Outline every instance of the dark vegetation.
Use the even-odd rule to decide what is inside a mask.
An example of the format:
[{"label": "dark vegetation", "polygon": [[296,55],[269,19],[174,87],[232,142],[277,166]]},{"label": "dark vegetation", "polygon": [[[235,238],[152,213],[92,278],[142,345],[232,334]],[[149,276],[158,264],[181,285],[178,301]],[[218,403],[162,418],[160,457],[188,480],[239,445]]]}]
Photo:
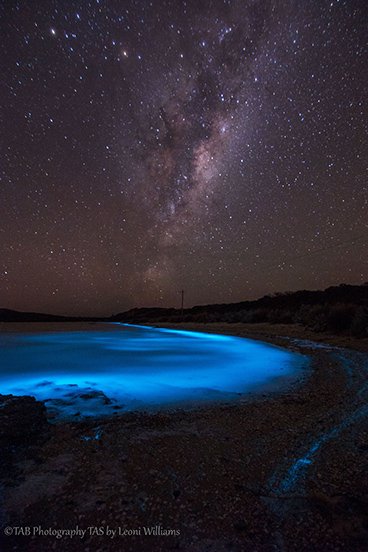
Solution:
[{"label": "dark vegetation", "polygon": [[309,329],[319,332],[325,332],[363,337],[368,335],[368,283],[361,285],[350,285],[342,284],[338,286],[330,287],[322,291],[311,291],[303,290],[295,292],[288,292],[265,296],[257,300],[228,304],[215,304],[192,307],[184,310],[182,315],[180,309],[148,308],[133,309],[113,316],[110,320],[134,323],[176,323],[180,322],[197,323],[212,323],[216,322],[229,323],[275,323],[291,324],[298,323]]},{"label": "dark vegetation", "polygon": [[216,322],[225,323],[245,323],[300,324],[306,328],[314,331],[363,337],[368,335],[368,283],[361,285],[350,285],[342,284],[338,286],[330,287],[322,291],[311,291],[305,290],[267,295],[257,300],[226,304],[216,304],[195,306],[184,310],[182,314],[180,309],[168,308],[137,308],[106,318],[69,317],[45,314],[20,312],[6,309],[0,309],[0,322],[49,322],[116,321],[139,324],[162,323],[212,323]]}]

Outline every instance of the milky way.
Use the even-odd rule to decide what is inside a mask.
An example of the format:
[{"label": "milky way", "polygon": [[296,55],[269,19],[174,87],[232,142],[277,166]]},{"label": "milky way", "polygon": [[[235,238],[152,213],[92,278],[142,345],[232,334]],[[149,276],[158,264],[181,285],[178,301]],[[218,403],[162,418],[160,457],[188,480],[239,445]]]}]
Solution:
[{"label": "milky way", "polygon": [[367,123],[364,101],[367,95],[366,1],[189,1],[96,1],[75,2],[56,0],[35,3],[1,2],[1,112],[0,263],[0,307],[74,314],[108,314],[136,306],[179,306],[181,289],[185,289],[186,305],[244,300],[279,291],[322,287],[343,282],[356,283],[367,281]]}]

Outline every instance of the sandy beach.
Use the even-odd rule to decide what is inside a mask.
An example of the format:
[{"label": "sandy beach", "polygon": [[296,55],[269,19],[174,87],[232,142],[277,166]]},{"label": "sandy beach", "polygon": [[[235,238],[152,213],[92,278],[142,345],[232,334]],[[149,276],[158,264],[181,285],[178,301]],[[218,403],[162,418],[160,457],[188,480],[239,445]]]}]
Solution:
[{"label": "sandy beach", "polygon": [[[354,340],[316,335],[291,326],[197,324],[184,328],[249,337],[273,343],[310,356],[312,369],[302,383],[284,393],[265,394],[254,398],[244,397],[243,403],[208,406],[187,411],[174,409],[151,414],[142,412],[76,423],[44,424],[34,436],[12,445],[10,435],[3,431],[2,444],[5,454],[0,471],[2,491],[2,526],[11,528],[9,535],[1,534],[1,549],[25,551],[161,551],[180,550],[184,552],[332,551],[361,552],[368,550],[368,483],[365,471],[368,453],[367,398],[367,340]],[[28,535],[16,534],[19,526],[31,528]],[[13,324],[10,331],[21,331],[18,324]]]}]

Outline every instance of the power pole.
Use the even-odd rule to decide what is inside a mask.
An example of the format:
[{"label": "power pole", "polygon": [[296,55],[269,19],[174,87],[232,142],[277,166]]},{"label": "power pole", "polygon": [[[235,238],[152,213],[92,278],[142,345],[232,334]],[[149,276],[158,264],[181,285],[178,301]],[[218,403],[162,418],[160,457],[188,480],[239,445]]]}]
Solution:
[{"label": "power pole", "polygon": [[184,290],[181,290],[181,318],[183,319],[184,302]]}]

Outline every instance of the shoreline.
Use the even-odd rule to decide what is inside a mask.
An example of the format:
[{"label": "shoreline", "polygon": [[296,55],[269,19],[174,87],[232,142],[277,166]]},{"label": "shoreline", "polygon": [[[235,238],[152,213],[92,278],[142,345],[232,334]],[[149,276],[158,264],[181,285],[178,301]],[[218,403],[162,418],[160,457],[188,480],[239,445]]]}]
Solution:
[{"label": "shoreline", "polygon": [[152,327],[163,327],[172,328],[209,333],[216,333],[264,341],[276,345],[286,348],[292,344],[292,340],[311,341],[329,347],[333,347],[350,349],[362,352],[368,352],[368,338],[355,338],[343,334],[339,335],[335,335],[309,330],[300,325],[296,324],[244,323],[215,323],[206,324],[198,323],[187,323],[175,324],[155,323]]},{"label": "shoreline", "polygon": [[[210,323],[154,323],[139,324],[142,326],[178,329],[208,333],[215,333],[268,341],[273,344],[277,343],[285,347],[285,341],[295,339],[305,340],[336,347],[368,352],[368,337],[358,338],[343,334],[330,334],[323,332],[318,332],[308,329],[301,325],[297,324],[246,323],[222,323],[218,322]],[[32,333],[61,331],[61,327],[68,330],[81,331],[94,329],[105,330],[107,325],[118,325],[124,323],[111,321],[69,322],[0,322],[0,333]]]},{"label": "shoreline", "polygon": [[[188,552],[257,551],[324,551],[365,552],[368,548],[368,533],[365,523],[368,491],[364,470],[368,449],[368,430],[364,406],[367,400],[367,356],[358,351],[336,346],[316,349],[309,344],[289,341],[301,337],[294,335],[271,335],[258,325],[257,332],[227,324],[222,332],[270,342],[311,356],[311,374],[299,387],[274,396],[267,393],[244,403],[214,405],[191,410],[174,409],[155,413],[131,412],[112,418],[59,424],[49,427],[47,437],[21,454],[11,480],[2,474],[6,525],[37,525],[65,527],[102,525],[131,527],[159,525],[180,531],[180,535],[159,538],[133,537],[124,540],[124,550],[154,552],[178,549]],[[122,540],[90,537],[82,543],[74,539],[63,540],[63,552],[84,550],[121,550]],[[4,550],[32,550],[48,551],[53,549],[55,539],[41,538],[31,541],[21,537],[1,538]],[[219,332],[219,324],[183,325],[179,328],[200,331],[200,325],[212,333]]]}]

